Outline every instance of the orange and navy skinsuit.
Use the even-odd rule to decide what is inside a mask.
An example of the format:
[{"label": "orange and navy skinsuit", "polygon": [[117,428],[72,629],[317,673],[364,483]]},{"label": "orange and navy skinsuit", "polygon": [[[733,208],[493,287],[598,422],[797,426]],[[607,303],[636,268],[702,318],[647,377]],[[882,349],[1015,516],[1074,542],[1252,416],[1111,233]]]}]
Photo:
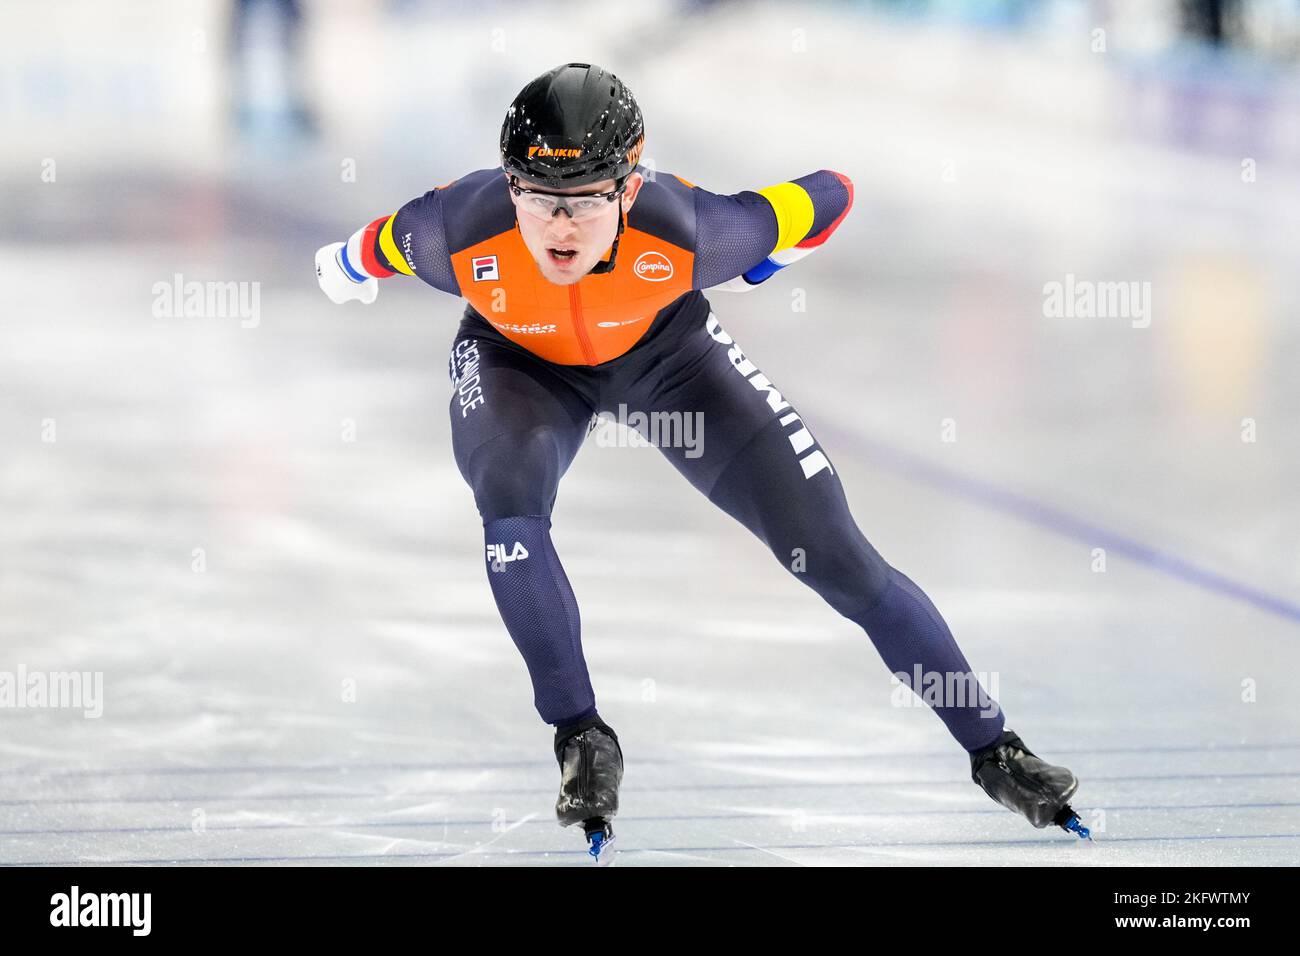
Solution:
[{"label": "orange and navy skinsuit", "polygon": [[[857,526],[833,462],[791,401],[744,352],[713,313],[702,289],[748,290],[826,241],[853,203],[848,178],[825,170],[755,192],[719,196],[666,173],[645,182],[627,218],[614,270],[563,287],[546,281],[521,240],[505,176],[489,168],[436,189],[361,229],[336,255],[354,283],[404,272],[469,301],[449,358],[451,435],[454,457],[483,519],[485,562],[494,599],[532,678],[535,706],[544,721],[572,729],[600,719],[582,648],[579,607],[549,533],[558,485],[601,413],[632,411],[624,424],[639,430],[649,420],[660,451],[684,478],[763,542],[782,566],[870,636],[892,674],[959,674],[970,693],[933,708],[963,747],[972,752],[1000,738],[1004,715],[977,681],[939,612],[915,583],[884,560]],[[620,486],[609,496],[610,517],[636,506],[630,489]],[[639,565],[624,568],[635,579]]]},{"label": "orange and navy skinsuit", "polygon": [[853,203],[853,186],[846,176],[826,169],[760,190],[720,196],[674,175],[637,169],[647,177],[628,215],[614,270],[564,287],[548,282],[539,270],[520,236],[506,178],[499,168],[478,170],[427,193],[357,231],[340,251],[340,263],[353,281],[403,274],[417,276],[437,289],[465,298],[473,310],[509,339],[543,359],[557,364],[595,366],[629,351],[652,325],[655,315],[692,290],[721,289],[743,292],[819,246],[836,230]]}]

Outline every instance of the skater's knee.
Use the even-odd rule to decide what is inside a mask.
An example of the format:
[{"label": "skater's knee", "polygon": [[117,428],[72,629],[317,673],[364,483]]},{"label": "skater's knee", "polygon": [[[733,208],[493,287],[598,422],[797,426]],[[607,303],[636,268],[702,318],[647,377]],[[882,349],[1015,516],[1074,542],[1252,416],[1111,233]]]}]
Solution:
[{"label": "skater's knee", "polygon": [[508,432],[493,438],[475,450],[470,459],[467,478],[472,488],[479,511],[485,522],[501,517],[516,515],[548,515],[553,506],[562,469],[562,459],[557,439],[552,429],[543,427],[524,431]]},{"label": "skater's knee", "polygon": [[802,547],[790,547],[788,557],[777,551],[777,559],[784,559],[793,573],[820,593],[831,606],[842,614],[873,605],[883,597],[890,583],[892,568],[856,528],[850,533],[838,533],[827,535]]}]

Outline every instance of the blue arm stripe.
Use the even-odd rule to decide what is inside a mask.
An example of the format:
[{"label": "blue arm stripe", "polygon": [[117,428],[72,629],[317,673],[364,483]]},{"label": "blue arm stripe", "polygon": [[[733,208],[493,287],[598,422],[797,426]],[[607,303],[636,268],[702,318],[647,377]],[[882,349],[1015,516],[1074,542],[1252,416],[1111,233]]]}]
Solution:
[{"label": "blue arm stripe", "polygon": [[757,284],[764,281],[776,272],[784,267],[768,258],[745,273],[744,274],[744,279],[751,284]]},{"label": "blue arm stripe", "polygon": [[346,243],[339,249],[339,261],[345,272],[354,283],[363,283],[368,277],[356,271],[349,262],[347,254],[347,246]]}]

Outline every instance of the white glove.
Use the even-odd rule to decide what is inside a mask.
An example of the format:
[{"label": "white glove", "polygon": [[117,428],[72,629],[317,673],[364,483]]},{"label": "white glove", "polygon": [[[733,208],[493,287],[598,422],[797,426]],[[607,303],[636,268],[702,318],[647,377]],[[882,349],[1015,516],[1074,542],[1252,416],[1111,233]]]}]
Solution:
[{"label": "white glove", "polygon": [[341,304],[349,300],[358,300],[365,304],[373,303],[377,296],[378,280],[371,276],[358,283],[348,275],[339,259],[340,252],[346,243],[337,242],[318,249],[315,258],[316,272],[320,287],[334,303]]}]

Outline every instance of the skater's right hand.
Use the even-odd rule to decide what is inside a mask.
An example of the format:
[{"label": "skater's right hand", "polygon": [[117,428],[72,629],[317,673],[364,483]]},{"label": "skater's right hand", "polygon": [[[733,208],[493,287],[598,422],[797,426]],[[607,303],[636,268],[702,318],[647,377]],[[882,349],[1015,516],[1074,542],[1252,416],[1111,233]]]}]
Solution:
[{"label": "skater's right hand", "polygon": [[349,300],[358,300],[365,304],[373,303],[377,297],[378,283],[377,278],[369,277],[362,281],[356,281],[346,272],[340,259],[340,252],[346,243],[338,242],[319,248],[315,257],[316,271],[320,287],[334,303],[341,304]]}]

